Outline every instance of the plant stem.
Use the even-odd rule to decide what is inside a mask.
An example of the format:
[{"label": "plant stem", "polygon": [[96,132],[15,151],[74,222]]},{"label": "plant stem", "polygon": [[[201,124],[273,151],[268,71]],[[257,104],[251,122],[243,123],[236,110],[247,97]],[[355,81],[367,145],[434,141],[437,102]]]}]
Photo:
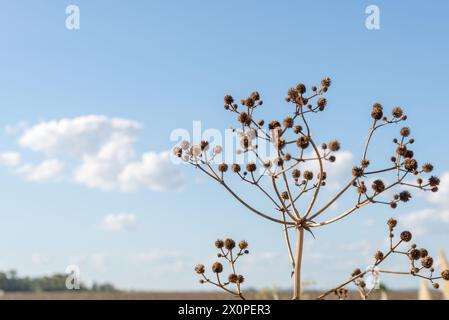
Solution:
[{"label": "plant stem", "polygon": [[293,296],[292,300],[300,300],[301,296],[301,267],[303,250],[304,234],[304,230],[302,227],[297,229],[297,247],[294,272],[294,283]]}]

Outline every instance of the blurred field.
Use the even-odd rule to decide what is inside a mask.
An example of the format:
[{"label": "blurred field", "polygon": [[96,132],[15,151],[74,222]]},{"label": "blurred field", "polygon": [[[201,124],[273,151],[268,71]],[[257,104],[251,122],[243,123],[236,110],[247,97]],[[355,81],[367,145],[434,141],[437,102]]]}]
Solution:
[{"label": "blurred field", "polygon": [[[228,300],[233,298],[226,294],[211,292],[123,292],[103,293],[81,292],[54,292],[50,293],[7,293],[0,295],[0,300],[179,300],[212,300],[221,299]],[[396,291],[394,292],[388,292],[388,299],[393,300],[415,300],[419,297],[417,291]],[[273,299],[269,295],[259,292],[253,292],[246,294],[248,299],[254,300]],[[306,292],[306,298],[312,299],[318,295],[318,292]],[[279,299],[289,299],[290,293],[286,292],[284,293],[280,292]],[[440,292],[435,291],[432,294],[432,299],[442,299]],[[350,292],[348,299],[359,299],[358,293]],[[370,296],[370,300],[376,300],[380,299],[380,293],[376,293]],[[336,297],[330,296],[331,300]]]}]

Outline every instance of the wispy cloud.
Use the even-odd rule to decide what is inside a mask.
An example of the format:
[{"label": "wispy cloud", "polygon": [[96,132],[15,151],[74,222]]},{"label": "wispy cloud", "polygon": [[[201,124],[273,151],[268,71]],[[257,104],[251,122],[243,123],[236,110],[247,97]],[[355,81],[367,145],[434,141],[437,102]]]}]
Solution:
[{"label": "wispy cloud", "polygon": [[105,216],[100,224],[100,227],[105,230],[114,232],[134,230],[137,224],[137,219],[135,214],[129,213],[119,213],[117,214],[109,214]]},{"label": "wispy cloud", "polygon": [[[61,180],[61,175],[63,168],[70,167],[70,172],[65,175],[67,181],[73,181],[91,188],[95,188],[107,191],[115,190],[128,192],[143,189],[160,192],[179,189],[184,179],[170,160],[168,151],[160,152],[148,151],[139,156],[134,147],[135,143],[142,128],[141,124],[132,120],[96,115],[87,115],[78,117],[42,122],[32,126],[21,127],[23,132],[18,139],[18,143],[22,147],[38,153],[45,158],[40,164],[24,163],[16,172],[31,181],[50,181]],[[0,153],[0,165],[11,166],[16,166],[20,164],[22,159],[19,153],[15,152]]]}]

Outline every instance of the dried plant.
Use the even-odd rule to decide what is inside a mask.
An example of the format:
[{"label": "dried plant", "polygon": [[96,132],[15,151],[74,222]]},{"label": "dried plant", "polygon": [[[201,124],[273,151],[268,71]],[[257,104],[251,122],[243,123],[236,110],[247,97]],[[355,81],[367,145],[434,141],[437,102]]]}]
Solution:
[{"label": "dried plant", "polygon": [[[309,123],[308,116],[321,113],[328,108],[328,102],[324,95],[331,85],[331,79],[325,77],[319,87],[312,85],[310,95],[306,95],[307,87],[301,83],[289,90],[285,101],[291,105],[291,114],[282,121],[274,120],[267,122],[261,119],[256,119],[256,112],[264,105],[258,92],[254,92],[237,104],[231,95],[224,96],[224,108],[236,116],[240,128],[233,129],[240,136],[241,148],[237,152],[253,158],[244,164],[215,163],[215,159],[222,153],[222,147],[218,145],[211,147],[209,141],[202,141],[193,146],[186,140],[173,149],[175,155],[216,181],[233,197],[250,211],[264,219],[282,227],[288,253],[292,267],[293,283],[293,299],[300,299],[301,285],[301,270],[303,254],[305,231],[313,235],[313,230],[329,225],[348,217],[367,205],[377,204],[395,208],[401,203],[408,202],[412,196],[409,190],[398,190],[389,198],[394,190],[400,187],[425,191],[437,192],[440,180],[435,176],[431,176],[425,180],[419,176],[433,172],[433,166],[426,162],[420,167],[410,146],[415,142],[410,136],[411,130],[407,127],[401,127],[398,138],[394,139],[388,166],[376,167],[368,159],[369,149],[374,135],[379,129],[404,122],[408,118],[400,107],[393,108],[390,116],[385,115],[383,106],[379,103],[373,104],[371,112],[372,122],[359,164],[348,173],[348,182],[330,198],[319,197],[326,186],[327,176],[325,165],[334,163],[341,144],[334,139],[327,143],[319,144],[314,137]],[[270,206],[262,210],[251,203],[238,193],[236,185],[239,182],[253,186],[270,202]],[[334,217],[325,217],[335,203],[351,191],[355,189],[355,199],[353,205]],[[270,150],[274,150],[275,157],[265,157],[259,150],[259,144],[255,141],[262,141],[270,145]],[[379,253],[376,265],[385,260],[390,254],[395,253],[398,245],[406,240],[402,239],[391,247],[381,259]],[[362,287],[362,273],[356,275],[347,283],[358,282],[358,288]],[[331,290],[341,297],[345,296],[344,284]],[[305,169],[307,164],[315,164],[316,170]],[[412,176],[417,176],[416,182],[411,182],[405,179]],[[231,293],[242,297],[239,289]],[[390,175],[388,183],[382,175]],[[295,232],[295,236],[292,240],[291,232]],[[366,294],[362,289],[362,296],[366,298]],[[226,287],[218,282],[219,287]]]},{"label": "dried plant", "polygon": [[[219,251],[217,257],[228,262],[231,270],[227,278],[227,280],[223,281],[220,276],[224,271],[224,267],[222,263],[218,261],[214,262],[211,267],[212,273],[215,274],[216,281],[211,279],[206,276],[206,270],[204,265],[200,264],[195,267],[195,272],[201,276],[200,283],[209,283],[233,295],[245,300],[241,290],[241,285],[244,281],[244,276],[236,272],[236,263],[239,258],[245,255],[249,254],[248,244],[244,239],[238,243],[238,249],[236,248],[236,244],[234,240],[229,238],[224,240],[219,239],[215,241],[215,246]],[[230,288],[232,286],[235,288]]]}]

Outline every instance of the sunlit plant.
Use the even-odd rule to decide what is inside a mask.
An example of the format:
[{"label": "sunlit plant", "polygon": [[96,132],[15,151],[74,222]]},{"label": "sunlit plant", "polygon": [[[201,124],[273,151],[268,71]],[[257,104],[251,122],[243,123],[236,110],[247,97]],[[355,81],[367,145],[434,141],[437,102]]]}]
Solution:
[{"label": "sunlit plant", "polygon": [[[375,132],[388,126],[397,125],[406,121],[407,117],[401,107],[395,107],[388,116],[380,103],[374,103],[371,112],[371,126],[358,164],[349,172],[346,184],[331,197],[322,193],[328,179],[324,166],[335,163],[341,143],[334,139],[326,143],[318,143],[313,136],[308,117],[325,111],[328,107],[328,102],[324,95],[331,85],[331,79],[325,77],[319,87],[312,85],[310,95],[306,94],[308,88],[302,83],[288,90],[286,101],[290,106],[290,115],[281,120],[266,121],[256,118],[256,112],[264,105],[258,92],[253,92],[238,104],[231,95],[224,96],[224,109],[236,116],[240,128],[233,129],[239,133],[241,148],[234,151],[253,157],[244,164],[215,163],[215,159],[223,151],[220,145],[211,146],[208,140],[195,145],[185,140],[173,149],[174,154],[185,162],[193,166],[218,183],[236,200],[254,214],[282,228],[288,254],[292,268],[293,288],[292,299],[301,299],[301,272],[305,234],[313,235],[313,230],[333,224],[350,216],[362,208],[370,205],[377,204],[393,208],[412,199],[411,190],[437,192],[440,181],[437,176],[421,177],[434,171],[430,163],[419,164],[411,147],[414,142],[409,128],[404,126],[399,130],[399,134],[385,150],[389,165],[378,167],[369,160],[369,151]],[[348,280],[318,297],[322,299],[332,293],[343,299],[347,296],[347,284],[354,283],[365,300],[371,291],[367,289],[363,277],[371,272],[406,274],[427,279],[437,288],[439,279],[449,280],[449,270],[444,270],[438,275],[434,275],[433,262],[426,249],[418,249],[414,243],[404,251],[399,251],[399,246],[411,242],[412,234],[408,231],[401,232],[398,241],[393,241],[397,221],[393,218],[388,221],[390,233],[390,246],[386,252],[379,251],[374,254],[375,261],[371,270],[362,271],[357,268]],[[229,262],[231,272],[224,281],[220,277],[224,270],[221,262],[215,262],[210,270],[215,277],[209,279],[205,265],[198,265],[194,270],[202,277],[200,282],[212,284],[244,300],[241,288],[244,277],[235,272],[237,259],[248,253],[246,241],[240,242],[237,249],[233,239],[216,240],[215,245],[219,251],[218,257]],[[410,262],[410,270],[402,271],[380,270],[379,265],[392,254],[403,254]],[[243,183],[256,188],[271,204],[262,209],[246,200],[239,191]],[[328,218],[331,207],[346,194],[354,194],[353,204],[338,214]],[[256,140],[265,141],[275,153],[275,157],[268,158],[260,152]],[[425,270],[430,271],[423,276]]]}]

